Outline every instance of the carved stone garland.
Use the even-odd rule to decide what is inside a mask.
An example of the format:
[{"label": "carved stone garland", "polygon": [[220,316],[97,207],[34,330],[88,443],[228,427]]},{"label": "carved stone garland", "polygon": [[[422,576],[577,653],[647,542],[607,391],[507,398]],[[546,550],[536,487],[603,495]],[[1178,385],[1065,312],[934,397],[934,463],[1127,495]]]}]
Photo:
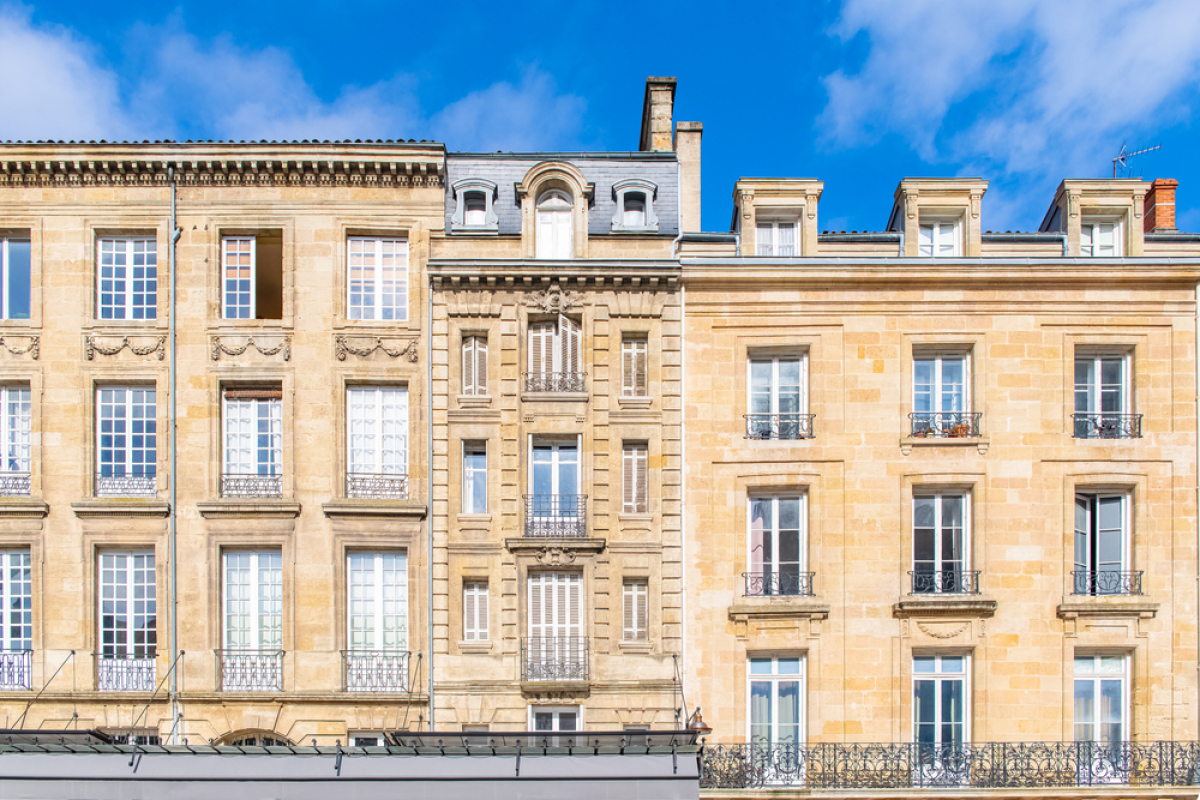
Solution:
[{"label": "carved stone garland", "polygon": [[[348,355],[367,357],[377,351],[381,351],[390,357],[395,358],[406,356],[410,362],[416,362],[418,358],[418,338],[414,337],[400,340],[404,343],[399,348],[391,348],[384,344],[384,337],[350,337],[339,335],[335,338],[335,348],[337,360],[345,361]],[[359,347],[352,345],[349,340],[353,338],[372,338],[372,345]]]},{"label": "carved stone garland", "polygon": [[290,345],[290,336],[284,336],[281,342],[273,347],[266,347],[257,343],[253,337],[249,337],[245,343],[240,346],[231,346],[222,342],[220,337],[215,337],[213,342],[212,359],[215,361],[220,359],[221,355],[237,356],[242,354],[252,347],[260,354],[266,356],[272,356],[282,353],[283,361],[290,361],[291,350]]},{"label": "carved stone garland", "polygon": [[9,353],[13,355],[22,355],[29,354],[32,360],[38,360],[40,355],[40,337],[36,335],[21,336],[21,338],[27,338],[30,342],[24,347],[16,346],[9,344],[7,336],[0,336],[0,347],[2,347]]},{"label": "carved stone garland", "polygon": [[144,346],[134,345],[130,337],[123,337],[118,345],[112,346],[101,345],[93,335],[87,335],[85,342],[85,355],[87,360],[94,360],[96,353],[107,356],[113,356],[125,349],[129,349],[134,355],[143,356],[157,353],[157,359],[161,361],[165,359],[165,336],[158,336],[153,344]]}]

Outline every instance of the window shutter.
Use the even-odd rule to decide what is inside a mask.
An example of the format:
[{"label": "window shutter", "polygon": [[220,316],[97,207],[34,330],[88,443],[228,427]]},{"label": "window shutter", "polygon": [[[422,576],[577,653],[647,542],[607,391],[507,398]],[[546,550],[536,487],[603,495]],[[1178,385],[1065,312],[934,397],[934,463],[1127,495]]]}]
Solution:
[{"label": "window shutter", "polygon": [[635,444],[624,446],[623,461],[623,512],[628,513],[645,513],[647,505],[647,449],[645,445]]},{"label": "window shutter", "polygon": [[474,337],[475,348],[474,355],[474,364],[475,394],[483,395],[487,394],[487,342],[486,338],[480,337]]},{"label": "window shutter", "polygon": [[636,583],[627,580],[624,584],[623,633],[623,639],[628,640],[636,638],[635,624],[636,602]]},{"label": "window shutter", "polygon": [[1090,568],[1089,542],[1091,527],[1090,521],[1091,511],[1090,502],[1085,498],[1077,497],[1075,515],[1075,570],[1087,572]]},{"label": "window shutter", "polygon": [[544,613],[544,594],[543,589],[545,573],[529,576],[529,635],[532,639],[546,636]]},{"label": "window shutter", "polygon": [[476,394],[475,361],[475,348],[476,338],[466,336],[463,340],[462,349],[462,393],[469,395]]},{"label": "window shutter", "polygon": [[580,366],[581,332],[579,323],[567,316],[560,316],[559,320],[562,342],[562,354],[561,373],[578,373],[582,371]]},{"label": "window shutter", "polygon": [[648,379],[648,342],[643,341],[637,343],[635,347],[634,369],[635,381],[635,393],[639,396],[646,396],[648,393],[647,383]]},{"label": "window shutter", "polygon": [[477,641],[477,622],[475,598],[475,585],[471,583],[464,583],[463,588],[463,622],[464,633],[463,637],[464,641]]},{"label": "window shutter", "polygon": [[627,341],[623,343],[622,362],[622,394],[629,396],[635,394],[635,363],[636,357],[635,353],[636,347],[636,342],[631,341]]},{"label": "window shutter", "polygon": [[635,469],[634,448],[626,444],[623,454],[623,510],[627,513],[633,511],[634,501]]},{"label": "window shutter", "polygon": [[643,581],[635,584],[635,588],[640,594],[635,621],[638,639],[644,639],[648,638],[648,583]]},{"label": "window shutter", "polygon": [[529,372],[533,374],[543,374],[552,370],[551,357],[551,345],[553,333],[553,323],[536,323],[530,325],[530,351]]},{"label": "window shutter", "polygon": [[567,614],[565,634],[569,636],[576,637],[581,636],[582,621],[581,616],[581,576],[577,574],[561,575],[568,599],[566,607]]},{"label": "window shutter", "polygon": [[489,622],[489,612],[488,605],[489,597],[488,584],[480,582],[475,584],[476,592],[476,640],[481,641],[488,640],[489,636],[488,624]]},{"label": "window shutter", "polygon": [[636,481],[634,487],[635,497],[634,497],[636,513],[645,513],[648,509],[648,488],[647,484],[648,478],[647,464],[648,456],[648,449],[645,445],[635,449]]}]

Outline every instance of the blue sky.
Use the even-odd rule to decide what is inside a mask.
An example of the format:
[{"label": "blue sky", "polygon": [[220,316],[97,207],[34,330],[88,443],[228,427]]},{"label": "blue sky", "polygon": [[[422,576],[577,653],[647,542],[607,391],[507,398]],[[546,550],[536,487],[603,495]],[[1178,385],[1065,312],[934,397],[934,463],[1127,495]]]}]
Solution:
[{"label": "blue sky", "polygon": [[1195,0],[955,0],[857,0],[778,3],[681,2],[525,3],[291,2],[118,3],[74,2],[15,4],[0,0],[0,139],[427,138],[445,141],[452,150],[628,150],[636,147],[645,76],[678,76],[676,118],[704,122],[704,228],[728,230],[733,182],[740,176],[816,177],[825,181],[820,228],[880,230],[886,221],[897,182],[904,176],[981,176],[992,182],[984,203],[984,228],[1035,230],[1062,177],[1107,177],[1117,149],[1162,143],[1164,148],[1135,162],[1143,177],[1179,179],[1179,226],[1200,231],[1200,151],[1196,141],[1200,83],[1200,3]]}]

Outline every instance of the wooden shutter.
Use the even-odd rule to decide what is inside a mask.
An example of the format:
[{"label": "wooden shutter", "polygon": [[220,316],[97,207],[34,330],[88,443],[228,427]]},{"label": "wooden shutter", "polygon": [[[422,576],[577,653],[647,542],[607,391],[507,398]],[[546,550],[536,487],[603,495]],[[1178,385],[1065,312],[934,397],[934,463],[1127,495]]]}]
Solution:
[{"label": "wooden shutter", "polygon": [[489,636],[489,592],[487,583],[480,582],[475,584],[476,592],[476,613],[477,617],[476,636],[477,640],[482,641],[488,640]]},{"label": "wooden shutter", "polygon": [[558,575],[561,584],[565,587],[567,599],[565,607],[566,617],[563,629],[566,636],[577,637],[582,636],[581,594],[581,576],[577,574]]},{"label": "wooden shutter", "polygon": [[635,616],[636,598],[635,583],[631,581],[625,581],[623,589],[623,639],[630,640],[635,638]]},{"label": "wooden shutter", "polygon": [[547,635],[545,622],[544,579],[547,575],[545,572],[529,576],[528,584],[529,588],[529,634],[531,638],[543,637]]},{"label": "wooden shutter", "polygon": [[648,586],[646,580],[629,580],[624,582],[623,636],[624,640],[643,640],[647,639],[648,623]]},{"label": "wooden shutter", "polygon": [[487,341],[485,337],[478,336],[474,338],[474,362],[475,394],[482,395],[487,395]]},{"label": "wooden shutter", "polygon": [[488,641],[488,583],[475,581],[477,582],[464,582],[463,604],[464,612],[464,641]]},{"label": "wooden shutter", "polygon": [[579,323],[568,317],[559,315],[559,327],[561,343],[561,359],[558,371],[565,373],[578,373],[582,371],[580,366],[581,346],[581,329]]},{"label": "wooden shutter", "polygon": [[642,397],[648,394],[647,386],[648,360],[648,341],[635,341],[634,346],[634,392],[636,396]]},{"label": "wooden shutter", "polygon": [[647,506],[647,448],[645,444],[625,444],[623,458],[623,512],[628,513],[645,513]]},{"label": "wooden shutter", "polygon": [[476,337],[466,337],[463,339],[461,360],[462,366],[462,393],[468,395],[476,394],[475,347]]},{"label": "wooden shutter", "polygon": [[463,641],[477,641],[477,623],[474,584],[470,583],[463,583]]},{"label": "wooden shutter", "polygon": [[542,374],[554,371],[554,322],[542,322],[530,324],[530,349],[529,372],[533,374]]}]

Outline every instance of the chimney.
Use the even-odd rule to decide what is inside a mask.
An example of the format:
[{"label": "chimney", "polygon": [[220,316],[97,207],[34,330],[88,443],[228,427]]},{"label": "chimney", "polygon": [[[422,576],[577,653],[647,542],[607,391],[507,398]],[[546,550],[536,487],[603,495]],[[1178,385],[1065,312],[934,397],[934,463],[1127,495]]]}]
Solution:
[{"label": "chimney", "polygon": [[1144,202],[1144,233],[1175,232],[1175,194],[1178,181],[1173,179],[1155,179],[1146,195]]},{"label": "chimney", "polygon": [[648,77],[646,83],[639,150],[644,151],[672,151],[672,129],[673,105],[676,86],[676,77]]},{"label": "chimney", "polygon": [[681,226],[680,232],[696,232],[704,230],[701,224],[701,142],[703,130],[703,123],[680,121],[675,125],[675,142],[674,147],[679,159],[681,184],[680,188]]}]

